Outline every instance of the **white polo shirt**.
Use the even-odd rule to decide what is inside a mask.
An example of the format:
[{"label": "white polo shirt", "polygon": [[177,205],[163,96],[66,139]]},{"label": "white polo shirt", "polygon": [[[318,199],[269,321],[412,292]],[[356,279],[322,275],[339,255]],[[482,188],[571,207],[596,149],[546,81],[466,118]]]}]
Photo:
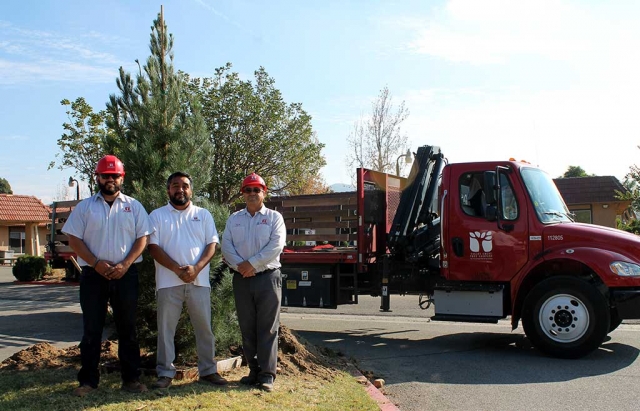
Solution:
[{"label": "white polo shirt", "polygon": [[281,267],[280,258],[286,239],[286,229],[282,215],[277,211],[267,208],[263,205],[261,209],[253,216],[245,209],[238,211],[231,215],[227,221],[225,230],[223,234],[222,251],[224,257],[230,268],[237,269],[238,264],[246,260],[252,265],[257,272]]},{"label": "white polo shirt", "polygon": [[[116,197],[111,207],[104,201],[103,195],[99,192],[91,197],[83,200],[74,208],[62,229],[63,233],[74,236],[82,240],[88,248],[98,259],[118,263],[122,261],[129,253],[135,241],[139,238],[151,234],[152,228],[148,215],[141,203],[133,198],[121,193]],[[81,266],[92,265],[94,261],[87,262],[78,256],[78,262]],[[135,261],[137,263],[143,260],[140,255]]]},{"label": "white polo shirt", "polygon": [[[170,203],[153,211],[150,215],[151,223],[155,231],[150,238],[150,244],[156,244],[176,262],[181,266],[186,265],[195,265],[200,258],[206,246],[212,243],[219,243],[218,234],[211,213],[206,209],[196,206],[192,202],[185,210],[177,210]],[[156,261],[156,290],[185,284],[176,274]],[[193,284],[197,286],[210,287],[209,272],[210,263],[200,271]]]}]

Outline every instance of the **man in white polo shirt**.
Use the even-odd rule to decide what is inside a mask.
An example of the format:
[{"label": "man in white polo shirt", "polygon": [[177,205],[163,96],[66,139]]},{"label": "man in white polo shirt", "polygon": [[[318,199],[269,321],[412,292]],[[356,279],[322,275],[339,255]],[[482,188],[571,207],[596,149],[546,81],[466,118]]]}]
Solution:
[{"label": "man in white polo shirt", "polygon": [[195,333],[197,349],[200,381],[216,385],[224,385],[228,382],[218,374],[215,359],[215,341],[211,326],[211,317],[209,263],[215,253],[216,245],[219,241],[214,221],[209,211],[192,204],[192,180],[188,173],[176,172],[167,179],[168,204],[153,211],[149,216],[155,230],[150,239],[149,250],[151,255],[155,260],[156,274],[158,339],[157,344],[157,371],[158,379],[152,387],[164,389],[169,387],[176,373],[174,340],[176,328],[185,302]]}]

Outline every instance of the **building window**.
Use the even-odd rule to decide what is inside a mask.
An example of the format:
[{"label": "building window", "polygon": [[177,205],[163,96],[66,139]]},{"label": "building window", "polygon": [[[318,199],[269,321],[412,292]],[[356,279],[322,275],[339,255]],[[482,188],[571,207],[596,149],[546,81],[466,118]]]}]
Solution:
[{"label": "building window", "polygon": [[587,223],[591,224],[592,222],[592,215],[591,210],[587,209],[582,209],[584,210],[571,210],[571,212],[575,215],[574,220],[577,222],[583,223]]},{"label": "building window", "polygon": [[9,227],[9,248],[16,253],[23,253],[26,244],[25,237],[25,227]]}]

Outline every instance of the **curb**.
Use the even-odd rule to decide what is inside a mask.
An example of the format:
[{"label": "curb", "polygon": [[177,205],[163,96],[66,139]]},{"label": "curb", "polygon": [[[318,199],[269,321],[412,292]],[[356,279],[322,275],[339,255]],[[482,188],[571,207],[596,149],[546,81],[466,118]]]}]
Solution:
[{"label": "curb", "polygon": [[347,364],[347,369],[351,376],[364,385],[368,395],[376,402],[378,406],[381,411],[400,411],[386,396],[367,379],[353,363],[349,362]]}]

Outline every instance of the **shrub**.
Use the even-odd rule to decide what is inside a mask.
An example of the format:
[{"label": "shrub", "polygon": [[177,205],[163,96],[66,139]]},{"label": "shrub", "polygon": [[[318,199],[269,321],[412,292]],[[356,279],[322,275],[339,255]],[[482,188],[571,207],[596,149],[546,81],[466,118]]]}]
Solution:
[{"label": "shrub", "polygon": [[216,340],[216,355],[226,355],[230,347],[236,346],[240,346],[242,341],[235,304],[232,279],[233,275],[225,265],[221,263],[216,271],[221,274],[215,285],[212,283],[212,327]]},{"label": "shrub", "polygon": [[624,223],[618,220],[618,228],[625,231],[636,234],[640,234],[640,220],[633,220],[627,223]]},{"label": "shrub", "polygon": [[46,271],[47,267],[46,260],[42,257],[26,255],[18,258],[13,268],[13,276],[19,281],[33,281],[41,279]]}]

